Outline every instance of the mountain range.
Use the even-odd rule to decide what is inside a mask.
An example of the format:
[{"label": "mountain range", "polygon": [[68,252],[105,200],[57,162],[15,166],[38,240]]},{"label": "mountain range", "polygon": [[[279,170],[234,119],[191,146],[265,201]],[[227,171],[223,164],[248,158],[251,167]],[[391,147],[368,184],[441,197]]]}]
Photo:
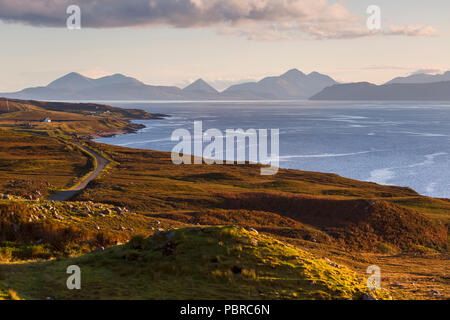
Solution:
[{"label": "mountain range", "polygon": [[396,101],[450,101],[450,70],[444,73],[435,75],[423,73],[411,75],[407,77],[398,77],[382,85],[377,85],[367,82],[363,82],[342,84],[338,84],[325,88],[320,92],[312,96],[309,100],[346,100],[387,101],[391,100]]},{"label": "mountain range", "polygon": [[450,71],[448,71],[442,74],[436,74],[418,73],[405,77],[397,77],[385,84],[404,83],[402,84],[409,83],[433,83],[446,81],[450,81]]},{"label": "mountain range", "polygon": [[17,92],[9,93],[0,93],[0,97],[39,100],[166,100],[319,100],[420,100],[450,101],[450,71],[435,75],[423,73],[414,74],[406,77],[397,77],[382,85],[378,85],[367,82],[348,83],[340,84],[329,76],[315,72],[306,74],[296,69],[292,69],[282,75],[267,77],[257,82],[250,82],[232,85],[221,93],[201,78],[183,88],[172,86],[156,86],[146,84],[134,78],[120,74],[116,74],[95,79],[73,72],[55,80],[46,86],[28,88]]},{"label": "mountain range", "polygon": [[352,101],[356,100],[377,101],[450,101],[450,81],[444,81],[446,82],[428,83],[421,84],[411,83],[404,84],[398,83],[383,85],[376,85],[366,82],[335,85],[327,88],[310,98],[310,100],[347,100]]},{"label": "mountain range", "polygon": [[9,98],[43,100],[234,100],[252,100],[275,99],[284,100],[307,99],[327,87],[338,83],[330,77],[316,72],[306,74],[296,69],[293,69],[279,76],[267,77],[258,82],[252,82],[234,85],[222,92],[218,91],[202,79],[197,80],[183,89],[173,86],[158,86],[148,85],[136,79],[119,74],[93,79],[74,72],[57,79],[46,86],[27,88],[18,92],[8,93],[0,93],[0,96]]}]

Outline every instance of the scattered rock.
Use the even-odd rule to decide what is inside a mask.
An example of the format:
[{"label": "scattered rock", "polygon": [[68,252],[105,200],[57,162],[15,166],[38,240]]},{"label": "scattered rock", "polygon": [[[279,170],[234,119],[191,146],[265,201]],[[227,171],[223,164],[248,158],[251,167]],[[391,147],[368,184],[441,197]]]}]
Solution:
[{"label": "scattered rock", "polygon": [[164,248],[163,253],[163,254],[167,256],[175,254],[174,253],[176,248],[176,244],[170,241],[169,241]]},{"label": "scattered rock", "polygon": [[439,291],[435,290],[430,290],[430,293],[434,295],[439,295],[440,294]]},{"label": "scattered rock", "polygon": [[165,234],[165,235],[167,239],[173,239],[175,237],[175,233],[174,231],[170,231]]},{"label": "scattered rock", "polygon": [[333,262],[328,262],[328,266],[329,265],[336,268],[340,268],[341,267],[337,264]]},{"label": "scattered rock", "polygon": [[362,296],[362,300],[377,300],[377,298],[373,295],[370,293],[366,293]]},{"label": "scattered rock", "polygon": [[237,266],[233,266],[231,270],[234,274],[238,274],[242,273],[242,268]]},{"label": "scattered rock", "polygon": [[159,235],[165,232],[165,230],[160,228],[159,228],[155,231],[154,235]]},{"label": "scattered rock", "polygon": [[254,233],[257,235],[259,234],[257,230],[253,228],[246,228],[247,231]]}]

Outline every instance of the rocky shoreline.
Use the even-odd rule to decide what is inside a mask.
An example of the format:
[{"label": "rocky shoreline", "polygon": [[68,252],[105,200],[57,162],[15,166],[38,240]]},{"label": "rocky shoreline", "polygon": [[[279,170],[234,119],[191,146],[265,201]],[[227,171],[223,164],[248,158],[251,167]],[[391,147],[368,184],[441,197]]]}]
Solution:
[{"label": "rocky shoreline", "polygon": [[169,115],[161,114],[152,114],[152,118],[132,119],[128,119],[129,123],[128,126],[122,129],[115,130],[113,131],[101,132],[82,137],[82,139],[91,140],[102,138],[108,138],[124,134],[131,134],[136,133],[140,130],[141,130],[147,127],[143,124],[139,124],[131,122],[130,120],[161,120],[170,117]]}]

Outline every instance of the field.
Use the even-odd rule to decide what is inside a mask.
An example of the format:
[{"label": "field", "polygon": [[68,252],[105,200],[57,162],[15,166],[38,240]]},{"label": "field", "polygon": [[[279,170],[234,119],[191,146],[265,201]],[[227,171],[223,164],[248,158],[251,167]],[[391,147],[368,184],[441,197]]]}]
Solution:
[{"label": "field", "polygon": [[[111,109],[101,116],[84,114],[97,106],[83,106],[81,111],[71,104],[49,105],[42,103],[10,102],[0,118],[0,140],[3,147],[0,153],[0,193],[4,194],[0,206],[0,298],[44,299],[48,296],[57,299],[102,299],[111,298],[142,299],[222,298],[231,299],[261,298],[298,299],[360,299],[366,291],[363,285],[367,267],[377,265],[381,270],[383,291],[375,293],[378,298],[411,299],[446,299],[450,296],[448,226],[450,222],[450,200],[423,197],[410,189],[351,180],[332,174],[286,170],[281,170],[276,176],[260,176],[258,165],[173,165],[168,153],[124,148],[95,143],[81,138],[132,129],[128,119],[153,116]],[[80,141],[112,162],[103,173],[69,202],[53,202],[45,200],[57,191],[74,185],[93,168],[92,158],[71,142]],[[88,270],[87,289],[74,294],[64,289],[64,266],[80,263]],[[22,122],[32,121],[35,112],[39,112],[35,119],[43,116],[61,119],[61,123],[33,123],[33,128],[25,128]],[[105,283],[107,277],[116,279],[123,290],[116,291]],[[71,128],[64,121],[72,122]]]}]

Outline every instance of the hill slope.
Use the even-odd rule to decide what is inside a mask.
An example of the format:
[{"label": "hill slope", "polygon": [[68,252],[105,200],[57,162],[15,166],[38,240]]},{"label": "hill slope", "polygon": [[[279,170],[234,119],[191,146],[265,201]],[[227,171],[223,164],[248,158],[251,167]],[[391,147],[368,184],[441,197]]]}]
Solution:
[{"label": "hill slope", "polygon": [[[26,265],[1,266],[3,277],[0,281],[0,287],[6,278],[10,286],[21,298],[32,299],[44,299],[48,297],[55,299],[362,299],[365,292],[368,292],[363,279],[345,267],[315,257],[311,254],[255,232],[236,227],[197,227],[158,233],[149,238],[135,237],[127,245],[110,248],[103,252],[92,253],[78,258]],[[67,290],[65,270],[71,265],[78,265],[82,271],[82,289],[78,291]],[[22,278],[26,274],[27,282]],[[379,295],[386,297],[386,292]]]}]

